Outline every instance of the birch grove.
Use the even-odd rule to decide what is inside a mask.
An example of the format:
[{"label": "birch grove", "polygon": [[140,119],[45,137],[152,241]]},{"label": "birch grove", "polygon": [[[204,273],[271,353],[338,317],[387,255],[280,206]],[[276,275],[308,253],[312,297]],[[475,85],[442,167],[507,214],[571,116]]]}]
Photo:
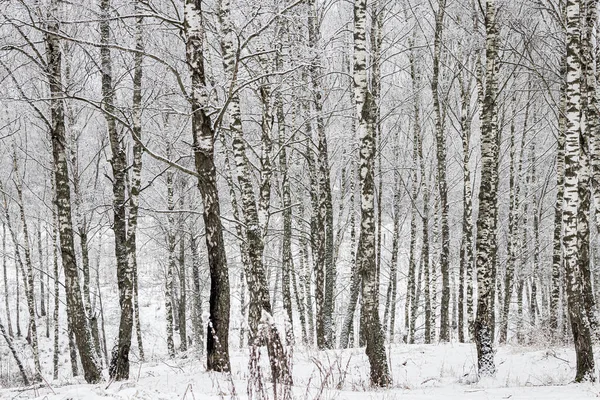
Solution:
[{"label": "birch grove", "polygon": [[[307,392],[319,399],[347,389],[353,368],[360,372],[364,389],[408,387],[413,355],[467,348],[472,356],[458,384],[471,384],[482,378],[503,379],[512,346],[540,349],[562,361],[556,351],[570,351],[565,367],[576,383],[596,381],[594,346],[600,338],[597,298],[600,291],[600,89],[598,0],[501,1],[271,0],[103,0],[82,2],[6,0],[0,4],[0,223],[1,246],[0,311],[0,385],[58,388],[77,382],[121,390],[155,374],[153,366],[213,375],[220,396],[272,399],[297,399],[309,363],[318,382],[309,382]],[[206,395],[192,382],[179,397]]]}]

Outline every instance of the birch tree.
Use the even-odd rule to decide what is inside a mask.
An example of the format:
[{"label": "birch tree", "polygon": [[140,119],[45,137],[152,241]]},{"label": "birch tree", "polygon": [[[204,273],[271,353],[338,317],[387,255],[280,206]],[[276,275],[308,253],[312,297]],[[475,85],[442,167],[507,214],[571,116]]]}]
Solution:
[{"label": "birch tree", "polygon": [[25,386],[30,386],[30,381],[26,371],[14,345],[12,338],[9,336],[7,331],[1,319],[0,322],[0,333],[3,336],[16,363],[22,378],[23,382]]},{"label": "birch tree", "polygon": [[11,319],[8,284],[7,261],[6,239],[7,235],[6,228],[6,223],[2,220],[2,260],[3,272],[4,294],[4,300],[6,315],[6,321],[7,333],[9,337],[13,337],[13,333]]},{"label": "birch tree", "polygon": [[555,339],[558,337],[558,324],[561,312],[559,305],[561,292],[561,275],[563,255],[562,241],[563,223],[563,206],[565,170],[565,158],[566,106],[566,53],[561,58],[560,70],[559,73],[561,78],[559,107],[556,162],[556,183],[557,189],[555,203],[553,241],[552,264],[551,292],[550,299],[550,328]]},{"label": "birch tree", "polygon": [[65,274],[65,286],[67,302],[67,313],[71,316],[72,326],[84,372],[85,380],[89,383],[96,383],[102,379],[100,366],[97,359],[86,318],[85,311],[81,295],[78,271],[75,255],[69,181],[69,173],[67,163],[65,126],[61,66],[61,54],[59,36],[60,29],[58,17],[59,4],[57,0],[52,0],[48,17],[47,30],[45,37],[45,43],[47,55],[47,74],[49,83],[51,112],[51,132],[54,169],[54,175],[58,220],[58,226],[62,257]]},{"label": "birch tree", "polygon": [[[472,114],[470,102],[472,84],[473,80],[468,77],[466,83],[464,76],[467,74],[461,69],[458,78],[460,89],[461,110],[460,115],[460,125],[462,140],[463,162],[463,204],[462,227],[460,254],[459,281],[458,308],[458,338],[460,343],[465,341],[464,327],[465,323],[465,304],[466,308],[467,333],[471,336],[472,330],[472,295],[473,289],[472,285],[473,269],[473,237],[472,204],[471,171],[470,163],[471,151],[470,147],[471,137],[471,122]],[[464,301],[465,291],[466,289],[466,301]]]},{"label": "birch tree", "polygon": [[318,46],[320,34],[319,29],[320,23],[314,0],[308,0],[308,45],[312,53],[312,59],[309,65],[309,77],[311,84],[311,102],[315,112],[317,139],[317,152],[315,177],[317,202],[313,210],[315,223],[312,227],[314,248],[313,252],[315,275],[316,332],[317,346],[322,349],[327,348],[332,348],[332,327],[333,321],[335,268],[333,260],[333,208],[332,204],[328,148],[323,111],[323,96],[321,59]]},{"label": "birch tree", "polygon": [[[392,254],[390,264],[390,274],[388,287],[386,293],[386,298],[384,320],[383,325],[386,331],[388,326],[387,322],[389,317],[389,341],[394,344],[397,294],[397,271],[400,229],[400,174],[397,168],[394,172],[394,177],[393,220],[392,243]],[[396,161],[399,157],[398,150],[398,145],[395,145],[394,153]]]},{"label": "birch tree", "polygon": [[[174,297],[174,276],[176,268],[176,261],[175,250],[176,244],[174,214],[174,176],[175,172],[171,169],[166,171],[166,183],[167,219],[166,238],[167,254],[167,260],[165,278],[165,309],[167,344],[168,355],[171,359],[175,357],[174,330],[173,324],[175,317],[176,305]],[[166,155],[169,160],[172,155],[172,140],[169,136],[167,139],[167,148]],[[169,115],[164,116],[164,129],[169,130],[168,121]]]},{"label": "birch tree", "polygon": [[[23,271],[24,285],[29,314],[28,340],[32,346],[35,369],[34,381],[41,381],[41,370],[38,341],[34,287],[34,275],[29,233],[23,195],[23,186],[22,177],[19,171],[15,146],[13,146],[13,170],[16,177],[15,182],[15,186],[17,193],[17,200],[19,208],[19,213],[22,225],[23,241],[23,248],[25,259],[25,264],[24,266],[18,256],[18,263],[20,263],[21,269]],[[12,232],[15,249],[20,246],[13,231]],[[5,218],[10,222],[8,213]],[[0,183],[0,191],[4,192]],[[8,209],[5,205],[7,213]]]},{"label": "birch tree", "polygon": [[435,18],[434,46],[433,61],[433,73],[431,86],[432,90],[435,119],[437,163],[437,175],[438,189],[440,198],[441,216],[441,242],[440,267],[442,275],[442,295],[440,307],[440,341],[450,341],[449,321],[450,295],[450,283],[449,258],[450,244],[448,218],[449,207],[448,198],[448,191],[446,177],[446,143],[444,127],[444,118],[440,102],[439,84],[440,62],[446,0],[439,0]]},{"label": "birch tree", "polygon": [[[525,106],[524,119],[521,134],[521,139],[519,145],[515,144],[516,128],[515,124],[516,114],[516,97],[512,99],[514,109],[511,124],[509,182],[509,221],[507,247],[508,258],[506,267],[504,285],[504,297],[501,310],[499,339],[500,343],[506,342],[508,333],[508,321],[515,276],[515,272],[514,268],[517,260],[517,251],[519,246],[521,249],[521,253],[525,252],[527,240],[525,236],[519,244],[519,231],[526,235],[527,208],[529,203],[528,195],[530,174],[528,174],[525,186],[525,195],[523,201],[520,196],[521,184],[520,179],[524,162],[524,153],[527,135],[526,134],[529,127],[529,112],[532,101],[531,86],[528,86],[527,102]],[[521,220],[521,229],[519,229],[519,204],[523,204],[524,211]],[[517,156],[517,148],[521,149]]]},{"label": "birch tree", "polygon": [[101,15],[100,28],[100,36],[102,47],[100,48],[102,89],[102,105],[106,122],[112,155],[110,162],[112,168],[113,198],[113,227],[115,242],[115,255],[117,263],[117,274],[119,290],[120,318],[118,344],[113,350],[109,372],[111,379],[124,380],[129,378],[129,355],[133,324],[133,306],[132,302],[133,288],[133,282],[131,266],[129,259],[127,241],[126,192],[126,172],[127,164],[123,138],[118,129],[115,114],[113,78],[111,52],[108,46],[111,40],[110,19],[110,0],[100,0],[100,11]]},{"label": "birch tree", "polygon": [[[58,242],[58,217],[56,207],[55,189],[53,190],[52,223],[52,240],[53,262],[54,294],[53,325],[53,379],[58,379],[59,369],[59,318],[60,306],[59,297],[60,293],[59,276],[58,249],[57,240]],[[52,178],[52,189],[54,189],[54,178]]]},{"label": "birch tree", "polygon": [[[81,264],[83,279],[82,285],[84,306],[90,323],[90,327],[95,346],[98,353],[100,356],[100,349],[95,340],[98,335],[97,323],[93,314],[90,293],[90,279],[89,240],[91,228],[91,218],[83,211],[84,203],[84,189],[81,183],[83,176],[82,169],[80,166],[80,145],[81,139],[84,133],[79,127],[77,116],[80,112],[70,100],[65,103],[65,111],[66,129],[69,134],[69,144],[70,156],[68,161],[72,172],[73,206],[74,216],[77,236],[79,236],[79,247],[81,255]],[[64,47],[65,59],[64,66],[65,71],[64,76],[66,85],[70,86],[74,85],[72,68],[73,60],[73,44],[70,43]]]},{"label": "birch tree", "polygon": [[598,325],[592,288],[592,279],[590,261],[590,220],[592,159],[591,150],[596,150],[595,138],[598,130],[598,122],[596,80],[595,72],[592,67],[595,63],[595,54],[592,48],[594,30],[598,19],[597,0],[588,0],[582,3],[583,13],[581,55],[582,76],[581,81],[582,133],[580,144],[578,187],[580,202],[577,219],[579,264],[582,277],[582,291],[584,306],[592,335],[597,331]]},{"label": "birch tree", "polygon": [[496,10],[495,0],[486,0],[485,17],[486,42],[485,89],[481,114],[482,123],[481,132],[481,151],[482,159],[481,180],[479,190],[479,207],[477,223],[476,249],[477,283],[478,287],[477,308],[477,313],[474,325],[474,336],[477,349],[479,376],[495,375],[495,368],[490,315],[492,300],[492,288],[495,284],[495,278],[493,274],[494,252],[496,236],[497,204],[497,168],[499,153],[495,124],[496,102],[496,85],[497,41]]},{"label": "birch tree", "polygon": [[575,381],[595,380],[593,353],[589,322],[587,318],[583,295],[583,272],[580,264],[578,244],[578,212],[581,205],[579,194],[579,172],[581,167],[580,154],[581,138],[585,131],[581,120],[582,106],[582,83],[581,46],[581,0],[568,0],[566,7],[566,32],[567,36],[566,55],[566,121],[565,144],[565,175],[562,220],[564,229],[563,238],[565,271],[569,316],[575,346],[577,366]]},{"label": "birch tree", "polygon": [[[133,159],[131,169],[129,189],[129,212],[127,224],[127,244],[128,266],[132,278],[133,304],[133,312],[139,356],[142,361],[145,359],[139,309],[139,289],[137,259],[137,232],[141,183],[142,162],[143,150],[142,145],[136,140],[133,144]],[[136,20],[135,27],[135,44],[133,85],[132,104],[132,111],[133,133],[138,139],[142,140],[142,101],[143,55],[144,48],[143,35],[143,17],[139,16]],[[141,12],[141,0],[134,0],[134,11]]]},{"label": "birch tree", "polygon": [[[419,302],[420,284],[416,282],[418,269],[420,274],[423,268],[418,268],[416,251],[417,237],[417,214],[421,215],[425,227],[425,213],[420,214],[417,205],[417,197],[419,189],[418,179],[419,171],[423,180],[424,173],[423,170],[419,170],[422,152],[420,143],[422,134],[421,129],[421,119],[420,114],[421,110],[420,97],[420,76],[417,62],[415,46],[416,31],[415,29],[413,35],[409,40],[409,45],[411,49],[409,55],[409,59],[411,79],[411,86],[413,98],[413,135],[412,156],[413,160],[411,178],[411,204],[412,202],[409,259],[409,270],[407,284],[407,298],[405,311],[407,332],[407,343],[414,343],[418,306]],[[423,238],[423,251],[425,251],[426,241],[426,235]],[[424,190],[423,194],[425,203],[426,198]]]},{"label": "birch tree", "polygon": [[357,266],[361,276],[361,314],[365,320],[363,325],[369,328],[365,331],[366,343],[366,353],[369,359],[370,367],[371,384],[375,386],[387,386],[391,384],[384,344],[384,338],[378,312],[378,286],[375,259],[374,185],[374,164],[375,142],[371,101],[373,101],[367,87],[367,57],[366,26],[367,0],[355,0],[354,5],[354,92],[358,121],[357,127],[360,141],[360,162],[359,169],[360,173],[361,193],[360,199],[361,213],[360,233],[358,242],[357,261]]},{"label": "birch tree", "polygon": [[214,142],[215,134],[206,109],[208,101],[207,85],[204,61],[204,25],[201,0],[186,0],[184,11],[184,21],[186,48],[186,59],[191,76],[192,88],[190,103],[192,111],[192,132],[195,166],[198,173],[198,184],[203,204],[203,217],[205,228],[205,236],[210,274],[211,289],[209,304],[209,318],[207,332],[207,370],[230,371],[229,350],[229,329],[230,291],[222,223],[220,217],[220,205],[217,184],[217,174],[214,159]]}]

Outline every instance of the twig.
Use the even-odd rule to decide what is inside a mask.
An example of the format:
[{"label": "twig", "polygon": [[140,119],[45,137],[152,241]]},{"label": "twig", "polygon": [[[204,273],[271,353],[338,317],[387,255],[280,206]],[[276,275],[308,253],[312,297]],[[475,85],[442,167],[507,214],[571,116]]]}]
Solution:
[{"label": "twig", "polygon": [[556,356],[556,354],[551,354],[553,357],[564,362],[568,364],[569,364],[571,363],[567,360],[560,357]]},{"label": "twig", "polygon": [[195,397],[193,392],[192,385],[190,382],[187,386],[182,398],[182,400],[186,400],[185,399],[188,392],[189,391],[193,399],[195,400]]},{"label": "twig", "polygon": [[436,381],[439,379],[436,377],[431,377],[427,379],[422,382],[421,381],[421,385],[422,385],[431,381]]},{"label": "twig", "polygon": [[184,372],[183,368],[178,366],[172,366],[168,364],[164,361],[161,362],[173,370],[180,369],[178,370],[182,372],[182,373]]},{"label": "twig", "polygon": [[139,382],[140,377],[141,373],[141,368],[142,364],[140,361],[138,371],[138,375],[136,381],[136,383]]},{"label": "twig", "polygon": [[108,383],[106,387],[105,388],[106,391],[114,381],[114,378],[111,378]]},{"label": "twig", "polygon": [[53,388],[44,377],[41,373],[40,375],[41,377],[49,388],[50,388],[53,394],[56,395],[56,393]]}]

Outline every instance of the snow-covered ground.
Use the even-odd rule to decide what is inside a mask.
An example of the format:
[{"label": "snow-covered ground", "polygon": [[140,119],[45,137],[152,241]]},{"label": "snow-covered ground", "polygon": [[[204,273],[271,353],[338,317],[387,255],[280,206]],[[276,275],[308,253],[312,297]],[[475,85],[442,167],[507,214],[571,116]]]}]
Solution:
[{"label": "snow-covered ground", "polygon": [[[495,377],[475,382],[476,349],[473,344],[448,343],[441,345],[393,345],[388,348],[393,386],[385,390],[369,388],[369,367],[363,348],[345,350],[319,351],[301,346],[295,346],[293,357],[294,398],[300,400],[333,400],[337,399],[364,400],[425,399],[429,400],[498,399],[557,399],[574,400],[600,397],[600,384],[574,384],[575,368],[574,351],[569,347],[555,348],[541,344],[534,347],[505,346],[498,348],[496,356],[497,373]],[[31,388],[1,388],[4,382],[0,382],[0,399],[81,400],[133,399],[186,400],[247,399],[248,371],[248,350],[235,348],[239,341],[237,331],[230,334],[232,372],[230,376],[206,371],[204,357],[198,355],[193,347],[185,354],[179,353],[176,359],[168,361],[166,349],[163,296],[160,285],[146,284],[139,300],[147,363],[139,364],[137,354],[137,346],[134,335],[131,356],[131,377],[129,381],[86,385],[82,377],[72,378],[65,329],[61,330],[59,379],[52,382],[52,338],[44,338],[45,322],[40,318],[38,326],[43,376],[49,381]],[[111,338],[116,338],[119,314],[116,289],[107,286],[103,288],[108,346],[112,348]],[[0,376],[17,375],[5,346],[0,343]],[[30,348],[22,338],[15,342],[22,359],[27,362],[28,372],[33,370]],[[263,349],[261,359],[264,383],[269,387],[270,382],[267,355]],[[62,327],[66,327],[64,308],[61,308]],[[177,346],[179,337],[176,331],[174,337]],[[600,356],[595,363],[600,366]],[[270,400],[274,397],[268,390]],[[18,378],[9,383],[18,382]]]},{"label": "snow-covered ground", "polygon": [[[391,370],[394,382],[391,388],[383,390],[369,388],[368,363],[363,349],[321,352],[301,347],[297,348],[293,358],[294,386],[293,390],[294,398],[306,400],[319,399],[329,400],[338,399],[362,400],[373,399],[389,400],[398,399],[565,399],[574,400],[600,397],[600,384],[572,384],[575,371],[574,351],[567,348],[549,350],[506,346],[499,349],[496,356],[497,376],[474,383],[475,347],[468,344],[445,344],[441,345],[394,345],[389,349]],[[152,399],[164,400],[187,399],[214,399],[247,398],[247,351],[234,350],[232,354],[232,378],[222,374],[206,372],[203,360],[197,358],[191,350],[187,356],[167,361],[153,361],[142,364],[133,363],[130,381],[88,385],[73,379],[41,385],[28,389],[0,389],[0,399],[45,399],[49,400]],[[269,386],[268,369],[264,351],[262,357],[265,374],[264,382]]]}]

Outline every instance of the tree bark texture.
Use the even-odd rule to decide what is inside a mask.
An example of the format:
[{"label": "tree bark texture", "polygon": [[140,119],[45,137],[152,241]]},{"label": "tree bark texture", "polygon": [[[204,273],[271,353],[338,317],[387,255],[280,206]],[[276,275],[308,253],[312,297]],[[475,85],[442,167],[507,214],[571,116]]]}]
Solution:
[{"label": "tree bark texture", "polygon": [[65,278],[65,287],[67,303],[67,312],[71,317],[72,326],[84,372],[85,380],[89,383],[96,383],[102,379],[100,365],[97,359],[88,325],[82,298],[74,247],[69,177],[66,146],[65,123],[61,69],[61,54],[59,38],[55,33],[59,33],[58,10],[58,0],[53,0],[51,4],[52,12],[48,22],[45,37],[47,56],[47,70],[51,100],[51,133],[54,168],[54,173],[58,221],[58,227]]},{"label": "tree bark texture", "polygon": [[391,377],[389,373],[384,343],[384,338],[378,312],[378,286],[375,259],[374,180],[374,165],[375,143],[372,110],[372,99],[367,87],[367,71],[366,24],[367,0],[355,0],[354,5],[354,89],[358,121],[358,129],[360,144],[360,158],[359,173],[361,185],[361,220],[357,256],[357,265],[361,278],[361,314],[364,319],[366,346],[366,352],[370,365],[371,385],[384,387],[391,384]]},{"label": "tree bark texture", "polygon": [[444,128],[444,114],[440,100],[439,78],[440,72],[440,61],[442,49],[442,37],[444,25],[444,19],[446,4],[446,0],[439,0],[435,21],[433,66],[432,89],[435,118],[436,143],[437,161],[437,177],[439,196],[441,210],[441,241],[440,268],[442,276],[442,294],[440,308],[440,341],[445,342],[450,340],[449,320],[450,298],[450,271],[449,261],[450,243],[448,217],[449,208],[448,197],[448,189],[446,177],[446,144]]},{"label": "tree bark texture", "polygon": [[566,103],[565,164],[565,181],[562,219],[564,228],[563,240],[567,298],[569,315],[576,353],[576,381],[594,380],[594,362],[589,322],[586,315],[583,294],[583,274],[580,268],[580,264],[578,244],[578,211],[581,206],[579,194],[580,140],[582,133],[582,123],[581,119],[582,107],[582,76],[581,53],[581,2],[577,0],[568,0],[566,8],[567,54],[566,67]]},{"label": "tree bark texture", "polygon": [[203,51],[204,32],[201,0],[186,0],[184,12],[184,20],[186,43],[186,58],[192,77],[192,94],[191,98],[193,146],[196,170],[199,174],[198,183],[203,203],[203,215],[211,285],[209,304],[209,318],[207,332],[207,370],[230,371],[229,350],[229,328],[230,290],[222,224],[220,218],[220,205],[217,184],[217,175],[214,160],[214,133],[210,119],[205,108],[208,102]]},{"label": "tree bark texture", "polygon": [[495,285],[494,264],[497,212],[497,168],[499,152],[494,115],[497,111],[496,102],[496,81],[497,45],[496,9],[494,0],[486,0],[485,26],[486,32],[486,48],[485,89],[482,112],[481,145],[482,162],[481,179],[479,191],[479,208],[477,224],[476,249],[477,282],[478,286],[477,313],[474,325],[474,334],[477,350],[479,376],[495,375],[494,351],[492,339],[491,310],[493,287]]},{"label": "tree bark texture", "polygon": [[127,163],[122,134],[118,131],[115,116],[114,93],[111,52],[109,46],[111,39],[110,29],[111,5],[111,0],[100,0],[100,40],[102,45],[100,49],[102,88],[102,103],[112,155],[110,162],[112,168],[113,198],[113,227],[115,243],[115,253],[119,294],[120,316],[118,342],[113,350],[109,370],[110,378],[116,380],[125,380],[129,378],[129,355],[133,324],[133,307],[132,303],[133,285],[131,265],[128,260],[126,202],[126,175]]}]

